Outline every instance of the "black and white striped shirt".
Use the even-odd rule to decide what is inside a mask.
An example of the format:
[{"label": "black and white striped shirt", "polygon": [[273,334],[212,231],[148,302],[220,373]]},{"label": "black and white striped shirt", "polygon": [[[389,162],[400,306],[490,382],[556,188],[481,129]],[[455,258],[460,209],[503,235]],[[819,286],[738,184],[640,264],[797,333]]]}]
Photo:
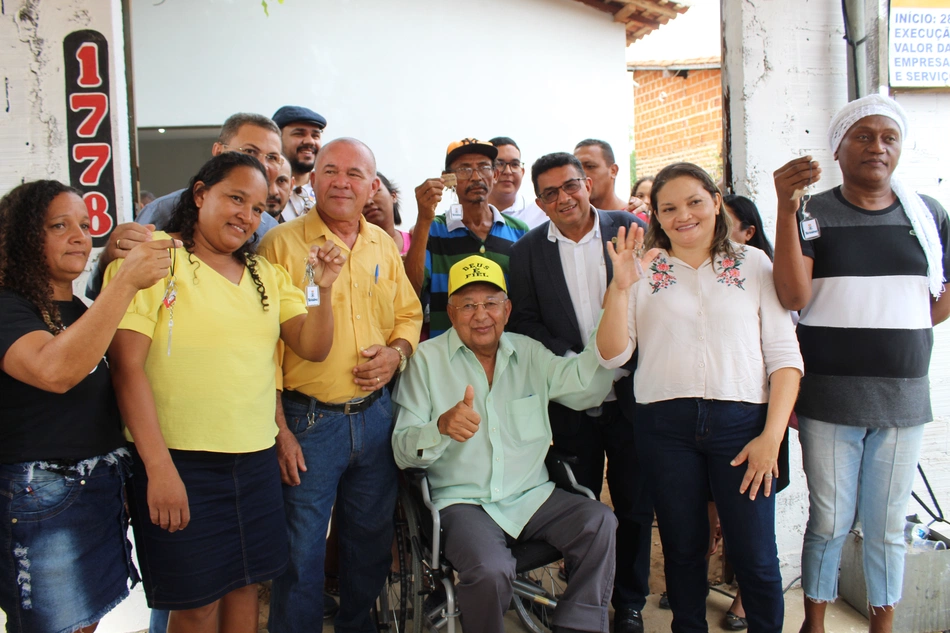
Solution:
[{"label": "black and white striped shirt", "polygon": [[[811,300],[802,312],[797,332],[806,369],[796,410],[799,415],[831,423],[874,428],[914,426],[932,421],[928,373],[933,343],[926,257],[899,202],[879,211],[869,211],[852,205],[837,188],[818,194],[808,201],[807,209],[818,221],[822,235],[813,241],[801,241],[803,254],[814,260]],[[944,250],[944,270],[950,270],[950,228],[946,211],[933,198],[923,197],[935,217]]]}]

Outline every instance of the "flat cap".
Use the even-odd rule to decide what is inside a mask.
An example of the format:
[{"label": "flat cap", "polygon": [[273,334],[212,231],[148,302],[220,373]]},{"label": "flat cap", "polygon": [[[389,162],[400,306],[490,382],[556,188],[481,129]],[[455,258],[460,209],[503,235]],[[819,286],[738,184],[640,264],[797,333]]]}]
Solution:
[{"label": "flat cap", "polygon": [[327,123],[326,118],[311,109],[301,106],[295,106],[287,105],[278,109],[274,114],[272,118],[278,127],[282,129],[290,123],[299,122],[310,123],[324,129]]}]

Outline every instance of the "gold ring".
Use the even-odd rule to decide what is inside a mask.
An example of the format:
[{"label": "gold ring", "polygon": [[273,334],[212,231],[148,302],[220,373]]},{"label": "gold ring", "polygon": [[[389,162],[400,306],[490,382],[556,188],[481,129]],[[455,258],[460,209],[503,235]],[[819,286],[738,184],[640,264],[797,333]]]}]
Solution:
[{"label": "gold ring", "polygon": [[121,240],[117,238],[116,244],[116,248],[119,250],[121,250],[120,242]]},{"label": "gold ring", "polygon": [[377,377],[377,383],[380,383],[381,381],[381,379],[378,375]]}]

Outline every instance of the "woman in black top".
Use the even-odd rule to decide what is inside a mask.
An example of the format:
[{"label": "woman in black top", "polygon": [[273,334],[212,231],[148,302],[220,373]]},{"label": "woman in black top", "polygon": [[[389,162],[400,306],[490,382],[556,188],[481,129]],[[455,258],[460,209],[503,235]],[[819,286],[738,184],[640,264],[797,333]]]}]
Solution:
[{"label": "woman in black top", "polygon": [[89,214],[79,192],[55,181],[35,181],[18,186],[0,200],[0,469],[0,606],[6,615],[8,632],[38,633],[91,630],[96,622],[128,595],[128,579],[139,580],[129,556],[122,488],[127,457],[107,362],[103,356],[120,321],[137,290],[151,286],[168,273],[172,240],[145,243],[132,250],[122,271],[122,283],[112,283],[89,310],[72,292],[72,283],[83,272],[92,246]]}]

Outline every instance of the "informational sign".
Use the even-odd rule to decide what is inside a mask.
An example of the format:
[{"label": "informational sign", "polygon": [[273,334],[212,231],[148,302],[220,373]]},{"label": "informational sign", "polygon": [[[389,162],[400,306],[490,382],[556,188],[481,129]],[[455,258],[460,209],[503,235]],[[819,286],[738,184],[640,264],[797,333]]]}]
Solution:
[{"label": "informational sign", "polygon": [[950,88],[950,0],[891,0],[889,23],[889,78],[891,87],[934,88]]},{"label": "informational sign", "polygon": [[113,138],[109,102],[110,87],[108,41],[101,33],[90,29],[68,33],[63,42],[66,89],[67,139],[69,158],[70,185],[81,191],[90,216],[93,247],[106,246],[109,234],[117,224],[115,183],[112,155]]}]

